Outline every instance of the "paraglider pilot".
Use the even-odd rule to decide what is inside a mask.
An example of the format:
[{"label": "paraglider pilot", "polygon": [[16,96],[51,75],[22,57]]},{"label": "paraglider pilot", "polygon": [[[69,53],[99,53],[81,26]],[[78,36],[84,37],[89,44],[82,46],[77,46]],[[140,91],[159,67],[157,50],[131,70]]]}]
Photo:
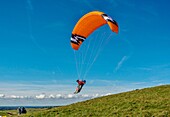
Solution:
[{"label": "paraglider pilot", "polygon": [[86,80],[77,80],[76,83],[77,81],[78,85],[75,92],[73,93],[75,94],[79,93],[86,82]]}]

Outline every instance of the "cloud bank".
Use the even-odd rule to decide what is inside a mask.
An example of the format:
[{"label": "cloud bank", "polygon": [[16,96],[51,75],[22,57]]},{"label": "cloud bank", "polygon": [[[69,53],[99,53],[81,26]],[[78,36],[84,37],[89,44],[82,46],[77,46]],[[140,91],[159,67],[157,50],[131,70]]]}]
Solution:
[{"label": "cloud bank", "polygon": [[108,95],[110,95],[110,93],[104,95],[98,94],[88,95],[90,94],[77,94],[79,95],[71,94],[59,94],[53,95],[55,94],[48,95],[44,93],[43,94],[39,94],[34,96],[23,96],[13,95],[5,96],[5,94],[0,94],[1,98],[0,96],[0,102],[1,106],[59,106],[66,105],[78,102],[84,101],[98,97]]},{"label": "cloud bank", "polygon": [[28,99],[80,99],[87,98],[91,99],[89,98],[94,98],[102,96],[110,95],[113,93],[101,94],[96,93],[98,94],[91,94],[93,95],[87,94],[81,94],[77,95],[73,94],[55,94],[57,95],[52,94],[48,95],[44,93],[42,94],[38,94],[34,96],[28,96],[14,95],[10,95],[6,96],[5,94],[0,94],[0,98],[3,99],[1,98],[6,99],[4,98],[9,99],[25,99],[23,98]]}]

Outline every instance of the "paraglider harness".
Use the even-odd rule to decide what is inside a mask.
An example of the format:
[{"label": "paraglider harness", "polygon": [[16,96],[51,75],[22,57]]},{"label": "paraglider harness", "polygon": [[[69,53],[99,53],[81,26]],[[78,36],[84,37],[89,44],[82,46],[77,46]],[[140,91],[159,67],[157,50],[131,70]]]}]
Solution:
[{"label": "paraglider harness", "polygon": [[79,84],[78,85],[75,92],[73,93],[75,94],[79,93],[86,82],[86,80],[77,80],[75,81]]}]

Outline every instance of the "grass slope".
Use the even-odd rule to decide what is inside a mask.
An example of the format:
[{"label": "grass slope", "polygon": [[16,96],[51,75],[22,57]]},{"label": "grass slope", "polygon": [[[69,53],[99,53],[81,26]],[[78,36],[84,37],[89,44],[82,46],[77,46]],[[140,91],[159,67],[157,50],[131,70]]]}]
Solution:
[{"label": "grass slope", "polygon": [[59,107],[50,109],[34,110],[28,110],[28,114],[24,115],[21,116],[26,117],[92,117],[122,117],[170,117],[170,85],[166,85],[162,86],[159,86],[150,88],[146,88],[141,90],[136,90],[128,92],[117,94],[101,97],[86,101],[73,104],[66,106]]}]

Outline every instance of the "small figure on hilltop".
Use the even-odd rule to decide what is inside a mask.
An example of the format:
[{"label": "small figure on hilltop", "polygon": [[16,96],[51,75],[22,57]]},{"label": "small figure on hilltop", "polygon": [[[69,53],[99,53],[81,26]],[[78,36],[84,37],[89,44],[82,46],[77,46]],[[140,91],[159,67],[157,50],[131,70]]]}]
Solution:
[{"label": "small figure on hilltop", "polygon": [[28,112],[26,110],[25,107],[19,107],[18,110],[18,115],[25,114]]}]

